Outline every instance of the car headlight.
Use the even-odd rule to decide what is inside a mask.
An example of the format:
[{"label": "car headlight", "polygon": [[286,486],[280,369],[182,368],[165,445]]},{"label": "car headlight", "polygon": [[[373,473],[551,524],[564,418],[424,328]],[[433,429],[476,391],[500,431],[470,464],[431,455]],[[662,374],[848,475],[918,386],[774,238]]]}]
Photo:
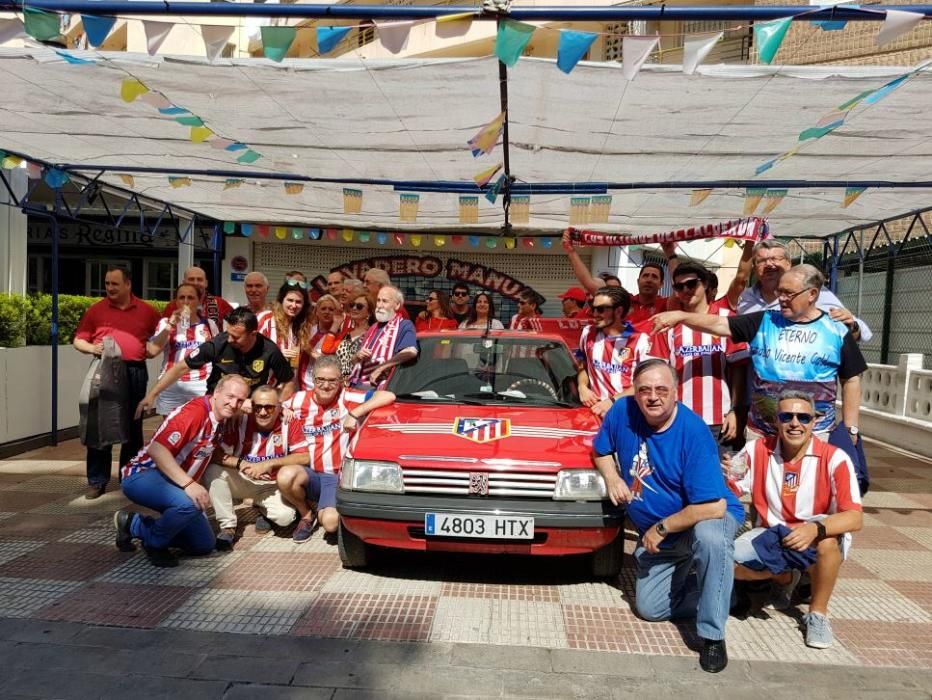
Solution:
[{"label": "car headlight", "polygon": [[393,493],[404,493],[402,472],[400,467],[397,463],[365,460],[345,459],[342,466],[340,480],[340,486],[347,490],[354,490]]},{"label": "car headlight", "polygon": [[590,469],[565,469],[558,472],[553,500],[603,500],[608,497],[604,479],[597,470]]}]

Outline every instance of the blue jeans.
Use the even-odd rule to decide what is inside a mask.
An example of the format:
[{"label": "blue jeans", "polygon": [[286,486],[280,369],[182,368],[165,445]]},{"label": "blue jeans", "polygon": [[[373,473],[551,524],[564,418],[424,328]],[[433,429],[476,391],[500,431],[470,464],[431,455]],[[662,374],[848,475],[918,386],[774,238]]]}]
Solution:
[{"label": "blue jeans", "polygon": [[147,549],[179,548],[190,554],[208,554],[215,549],[216,539],[206,516],[178,485],[172,482],[159,469],[149,469],[132,474],[122,482],[123,493],[133,502],[161,513],[160,518],[138,515],[131,521],[130,531],[133,537],[139,538]]},{"label": "blue jeans", "polygon": [[[725,638],[725,627],[729,611],[734,578],[733,546],[738,525],[733,517],[727,513],[722,519],[700,521],[690,530],[679,534],[672,546],[655,554],[648,553],[640,542],[633,555],[637,563],[636,606],[638,614],[646,620],[656,621],[695,616],[698,635],[707,640],[721,640]],[[696,574],[689,575],[694,565]]]}]

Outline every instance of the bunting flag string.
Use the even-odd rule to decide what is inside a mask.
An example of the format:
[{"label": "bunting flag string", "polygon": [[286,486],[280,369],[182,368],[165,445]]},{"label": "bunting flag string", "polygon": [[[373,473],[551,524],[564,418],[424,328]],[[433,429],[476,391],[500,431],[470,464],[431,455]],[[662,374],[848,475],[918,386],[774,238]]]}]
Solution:
[{"label": "bunting flag string", "polygon": [[746,188],[745,193],[743,215],[746,217],[752,215],[756,209],[764,195],[766,190],[763,188]]},{"label": "bunting flag string", "polygon": [[498,196],[506,180],[506,176],[503,174],[487,190],[484,195],[485,197],[490,203],[495,204]]},{"label": "bunting flag string", "polygon": [[510,215],[510,221],[515,224],[526,225],[529,223],[529,219],[530,195],[512,195],[511,202],[509,211]]},{"label": "bunting flag string", "polygon": [[362,212],[363,193],[361,189],[347,188],[343,188],[343,206],[344,214],[358,214]]},{"label": "bunting flag string", "polygon": [[925,19],[924,14],[912,12],[895,10],[886,10],[884,21],[878,34],[876,40],[877,46],[882,46],[895,40],[901,36],[909,32]]},{"label": "bunting flag string", "polygon": [[117,17],[107,16],[81,15],[81,19],[84,31],[90,45],[96,48],[103,44],[115,25]]},{"label": "bunting flag string", "polygon": [[1,45],[13,39],[26,35],[25,29],[22,21],[17,17],[7,19],[0,19],[0,45]]},{"label": "bunting flag string", "polygon": [[761,212],[762,217],[770,214],[783,201],[789,191],[785,189],[767,189],[764,195],[764,206]]},{"label": "bunting flag string", "polygon": [[147,20],[143,20],[143,26],[147,41],[147,52],[150,56],[154,56],[167,38],[175,23]]},{"label": "bunting flag string", "polygon": [[0,152],[0,168],[11,170],[17,168],[23,163],[23,159],[13,155]]},{"label": "bunting flag string", "polygon": [[458,200],[459,204],[459,224],[477,224],[479,219],[479,211],[478,196],[466,195],[461,195]]},{"label": "bunting flag string", "polygon": [[591,200],[589,197],[571,197],[570,201],[569,222],[570,227],[589,223],[589,211]]},{"label": "bunting flag string", "polygon": [[842,208],[847,208],[857,200],[866,189],[865,187],[847,187],[845,191]]},{"label": "bunting flag string", "polygon": [[596,195],[591,197],[591,203],[589,215],[589,219],[590,223],[608,223],[609,221],[612,199],[612,195]]},{"label": "bunting flag string", "polygon": [[765,220],[758,217],[750,217],[662,233],[628,234],[614,234],[588,230],[583,230],[571,227],[566,231],[569,244],[575,247],[584,246],[602,247],[653,244],[710,238],[729,238],[758,241],[770,237],[768,225]]},{"label": "bunting flag string", "polygon": [[598,35],[594,33],[564,30],[560,32],[558,51],[557,66],[562,72],[569,74],[577,64],[585,55]]},{"label": "bunting flag string", "polygon": [[755,23],[753,27],[754,42],[758,49],[758,54],[761,62],[768,65],[772,63],[793,20],[792,16],[767,22]]},{"label": "bunting flag string", "polygon": [[650,36],[626,36],[623,41],[622,48],[622,75],[629,81],[634,80],[660,39],[660,35]]},{"label": "bunting flag string", "polygon": [[499,23],[494,53],[502,63],[509,67],[514,66],[532,37],[535,27],[532,25],[508,19],[502,19]]},{"label": "bunting flag string", "polygon": [[700,63],[702,63],[715,46],[724,36],[724,31],[712,34],[701,34],[685,38],[683,46],[683,73],[689,75],[693,75],[696,71]]},{"label": "bunting flag string", "polygon": [[490,153],[496,145],[504,127],[504,123],[506,116],[505,112],[500,112],[493,120],[486,124],[471,138],[467,142],[472,151],[472,155],[476,157]]},{"label": "bunting flag string", "polygon": [[23,11],[24,29],[27,34],[38,41],[50,41],[58,38],[61,34],[61,18],[58,14],[28,7],[24,7]]},{"label": "bunting flag string", "polygon": [[392,54],[398,54],[407,47],[408,40],[411,28],[416,24],[414,20],[407,21],[376,21],[375,24],[380,43]]},{"label": "bunting flag string", "polygon": [[706,200],[713,191],[710,187],[705,189],[696,189],[692,190],[690,198],[689,206],[693,207],[697,206]]},{"label": "bunting flag string", "polygon": [[169,176],[168,181],[170,186],[174,189],[191,186],[193,180],[189,177],[181,177]]},{"label": "bunting flag string", "polygon": [[473,178],[477,185],[481,188],[486,186],[502,168],[504,164],[500,163],[476,174]]},{"label": "bunting flag string", "polygon": [[63,50],[55,50],[56,54],[65,60],[66,63],[74,65],[83,65],[96,64],[98,60],[92,59],[86,59],[75,56]]},{"label": "bunting flag string", "polygon": [[227,178],[224,183],[223,190],[237,189],[242,185],[243,181],[242,179],[231,178]]},{"label": "bunting flag string", "polygon": [[260,32],[263,49],[263,55],[267,58],[279,63],[283,61],[296,38],[297,34],[297,28],[293,26],[260,26]]},{"label": "bunting flag string", "polygon": [[47,185],[53,189],[59,189],[70,181],[70,176],[64,171],[57,168],[50,167],[45,170],[44,180]]},{"label": "bunting flag string", "polygon": [[354,27],[350,26],[317,26],[316,29],[318,48],[320,54],[330,53],[345,37]]},{"label": "bunting flag string", "polygon": [[399,220],[403,223],[415,223],[417,219],[419,204],[419,194],[400,194],[399,207]]},{"label": "bunting flag string", "polygon": [[236,28],[235,26],[213,25],[201,25],[201,31],[202,39],[204,43],[206,56],[211,63],[215,61],[226,47]]},{"label": "bunting flag string", "polygon": [[304,184],[299,182],[294,182],[286,181],[283,186],[286,194],[291,195],[297,195],[302,193],[304,188]]}]

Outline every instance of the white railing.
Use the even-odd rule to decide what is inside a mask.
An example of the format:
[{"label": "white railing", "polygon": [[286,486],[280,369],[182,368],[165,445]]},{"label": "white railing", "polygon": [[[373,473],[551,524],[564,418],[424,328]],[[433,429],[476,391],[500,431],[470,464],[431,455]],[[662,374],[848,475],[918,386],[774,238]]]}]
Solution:
[{"label": "white railing", "polygon": [[906,387],[905,415],[918,420],[932,422],[932,371],[924,370],[911,370],[908,375]]},{"label": "white railing", "polygon": [[897,365],[868,364],[868,370],[861,375],[861,428],[865,436],[927,456],[932,458],[932,371],[923,369],[923,354],[901,354]]}]

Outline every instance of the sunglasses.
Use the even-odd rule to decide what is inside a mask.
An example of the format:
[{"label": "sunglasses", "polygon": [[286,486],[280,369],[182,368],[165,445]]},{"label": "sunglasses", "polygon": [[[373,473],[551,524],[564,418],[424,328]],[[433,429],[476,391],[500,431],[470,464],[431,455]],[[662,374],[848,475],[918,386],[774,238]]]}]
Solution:
[{"label": "sunglasses", "polygon": [[454,291],[451,296],[469,296],[469,292],[467,291]]},{"label": "sunglasses", "polygon": [[350,306],[354,310],[366,310],[368,309],[368,305],[364,303],[355,303]]},{"label": "sunglasses", "polygon": [[278,404],[253,404],[253,408],[254,412],[274,412],[278,408]]},{"label": "sunglasses", "polygon": [[680,292],[686,290],[693,291],[697,288],[701,281],[697,278],[696,279],[692,279],[682,282],[673,284],[672,287],[675,291]]},{"label": "sunglasses", "polygon": [[811,413],[778,412],[777,417],[781,424],[789,424],[795,417],[801,425],[809,425],[812,421],[814,417]]},{"label": "sunglasses", "polygon": [[304,290],[309,289],[309,284],[308,282],[292,279],[286,280],[286,284],[291,287],[298,287]]},{"label": "sunglasses", "polygon": [[314,384],[321,385],[336,385],[341,383],[343,379],[338,379],[322,378],[314,377]]},{"label": "sunglasses", "polygon": [[592,310],[597,313],[604,313],[607,311],[613,311],[617,306],[609,304],[611,305],[602,305],[592,306]]},{"label": "sunglasses", "polygon": [[429,302],[434,302],[438,301],[438,298],[436,297],[428,297],[427,300]]}]

